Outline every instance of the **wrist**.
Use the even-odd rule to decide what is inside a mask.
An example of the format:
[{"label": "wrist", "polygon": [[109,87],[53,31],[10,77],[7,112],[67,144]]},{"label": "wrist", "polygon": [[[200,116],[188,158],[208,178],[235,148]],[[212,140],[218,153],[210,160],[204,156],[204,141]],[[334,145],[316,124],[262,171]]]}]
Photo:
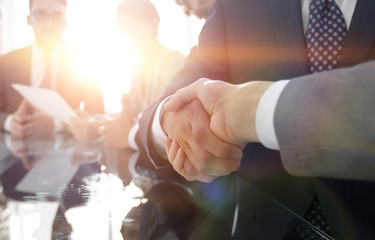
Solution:
[{"label": "wrist", "polygon": [[266,90],[273,84],[273,82],[257,81],[252,82],[246,83],[238,86],[238,92],[235,96],[235,103],[233,107],[232,107],[236,112],[230,115],[235,117],[234,134],[239,141],[244,143],[251,142],[260,142],[256,130],[256,114],[257,108],[261,98]]}]

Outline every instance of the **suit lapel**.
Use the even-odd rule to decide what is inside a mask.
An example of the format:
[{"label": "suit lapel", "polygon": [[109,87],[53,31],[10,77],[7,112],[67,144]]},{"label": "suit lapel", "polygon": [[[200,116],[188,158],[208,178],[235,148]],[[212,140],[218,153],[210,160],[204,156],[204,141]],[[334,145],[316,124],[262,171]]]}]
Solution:
[{"label": "suit lapel", "polygon": [[276,39],[281,55],[283,63],[287,76],[290,78],[306,74],[308,73],[305,42],[305,37],[303,31],[301,7],[301,0],[269,0],[271,5],[272,13],[272,17]]},{"label": "suit lapel", "polygon": [[356,6],[353,16],[345,43],[343,49],[340,62],[338,67],[343,67],[353,65],[357,63],[365,61],[375,40],[375,0],[358,0]]}]

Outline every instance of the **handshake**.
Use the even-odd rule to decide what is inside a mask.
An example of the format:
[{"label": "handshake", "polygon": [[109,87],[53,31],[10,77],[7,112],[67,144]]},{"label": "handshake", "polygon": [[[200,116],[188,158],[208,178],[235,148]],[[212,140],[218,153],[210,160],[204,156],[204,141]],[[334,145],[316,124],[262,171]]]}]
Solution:
[{"label": "handshake", "polygon": [[178,173],[190,181],[197,180],[210,183],[215,177],[226,175],[239,169],[242,156],[242,148],[249,142],[259,142],[256,131],[255,124],[256,111],[260,99],[266,90],[274,82],[250,82],[239,85],[235,85],[221,81],[214,81],[207,79],[201,79],[191,85],[177,91],[164,106],[164,113],[161,122],[162,128],[168,137],[165,142],[168,159]]}]

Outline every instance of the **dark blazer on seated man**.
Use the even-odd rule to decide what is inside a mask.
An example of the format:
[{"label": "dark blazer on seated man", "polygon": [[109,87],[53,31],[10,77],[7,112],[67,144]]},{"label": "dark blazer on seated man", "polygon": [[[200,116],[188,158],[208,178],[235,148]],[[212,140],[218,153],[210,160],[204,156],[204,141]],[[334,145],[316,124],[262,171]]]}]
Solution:
[{"label": "dark blazer on seated man", "polygon": [[[232,236],[236,239],[301,239],[292,233],[296,223],[296,218],[267,197],[270,196],[303,217],[314,195],[317,196],[325,212],[328,223],[331,229],[330,234],[336,239],[373,239],[375,235],[370,226],[375,214],[371,209],[365,209],[361,206],[370,206],[374,201],[375,184],[371,182],[360,182],[347,180],[315,179],[291,176],[285,170],[280,159],[279,152],[267,149],[260,144],[250,143],[244,149],[240,169],[230,176],[220,177],[211,184],[207,184],[207,188],[218,181],[228,181],[229,185],[221,191],[237,190],[236,196],[229,194],[223,196],[227,202],[221,206],[214,201],[209,205],[216,216],[216,221],[222,217],[222,226],[214,228],[215,235],[228,240]],[[203,77],[222,80],[237,84],[254,80],[273,80],[290,79],[309,74],[302,14],[301,0],[217,0],[214,4],[201,33],[197,49],[193,52],[187,65],[176,77],[170,93]],[[337,69],[375,59],[375,1],[357,0]],[[158,104],[156,103],[142,115],[137,139],[141,149],[145,152],[157,168],[170,166],[169,162],[158,154],[151,139],[153,117]],[[236,205],[239,214],[234,214]],[[210,230],[202,227],[202,232]],[[232,214],[224,214],[229,212],[232,207]],[[232,226],[235,217],[237,222]]]},{"label": "dark blazer on seated man", "polygon": [[[56,62],[58,67],[53,88],[62,96],[73,109],[78,109],[81,101],[84,101],[86,110],[91,113],[100,113],[104,112],[103,103],[99,82],[87,77],[77,68],[77,53],[75,48],[69,44],[61,42],[59,46]],[[2,129],[4,122],[8,115],[16,111],[20,104],[23,98],[10,84],[17,83],[27,85],[31,85],[31,67],[32,51],[35,44],[27,47],[13,51],[1,56],[0,61],[0,125]]]}]

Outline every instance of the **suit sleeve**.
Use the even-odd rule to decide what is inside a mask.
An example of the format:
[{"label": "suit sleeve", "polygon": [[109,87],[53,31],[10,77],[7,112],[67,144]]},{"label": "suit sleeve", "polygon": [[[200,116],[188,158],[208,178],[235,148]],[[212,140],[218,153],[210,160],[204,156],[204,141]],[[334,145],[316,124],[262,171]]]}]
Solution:
[{"label": "suit sleeve", "polygon": [[350,68],[342,69],[293,79],[285,88],[280,97],[275,111],[274,123],[283,164],[286,170],[293,175],[357,179],[368,180],[375,180],[375,93],[375,61]]},{"label": "suit sleeve", "polygon": [[[185,61],[183,69],[176,74],[168,85],[165,96],[162,99],[172,94],[177,90],[190,84],[203,77],[214,79],[219,79],[229,81],[229,70],[226,43],[224,18],[222,10],[222,5],[221,1],[215,1],[214,4],[210,10],[208,17],[199,37],[199,43],[191,52]],[[153,119],[157,106],[162,100],[159,100],[144,112],[140,121],[139,131],[136,137],[136,139],[141,151],[144,151],[156,168],[162,168],[168,166],[169,162],[158,155],[153,146],[150,136],[150,132]]]},{"label": "suit sleeve", "polygon": [[3,58],[0,57],[0,130],[3,129],[4,123],[9,113],[6,112],[6,100],[7,102],[6,95],[6,87],[7,89],[6,79],[4,75],[5,71],[4,70],[4,62]]}]

